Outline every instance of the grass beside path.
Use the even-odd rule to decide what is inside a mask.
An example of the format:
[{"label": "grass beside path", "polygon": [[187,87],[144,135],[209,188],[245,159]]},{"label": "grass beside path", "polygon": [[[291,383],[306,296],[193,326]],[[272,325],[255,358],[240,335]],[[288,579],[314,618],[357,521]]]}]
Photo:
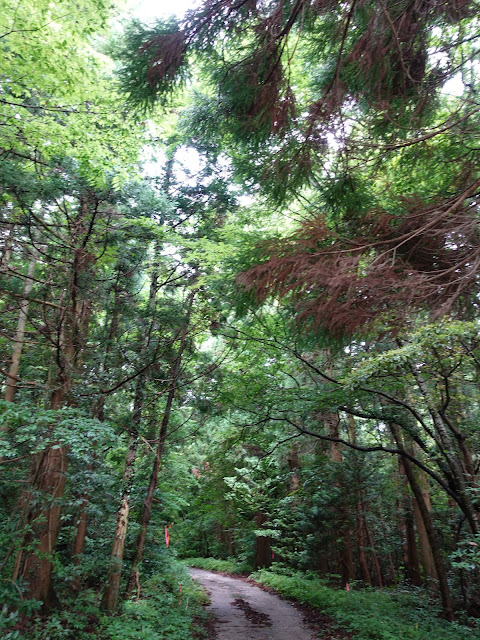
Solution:
[{"label": "grass beside path", "polygon": [[188,558],[181,560],[188,566],[195,567],[204,570],[235,575],[247,575],[251,573],[251,566],[239,563],[234,560],[220,560],[212,558],[203,558],[195,557],[193,558]]},{"label": "grass beside path", "polygon": [[283,596],[315,607],[332,617],[343,628],[355,633],[355,640],[480,640],[480,627],[473,628],[455,623],[450,623],[438,617],[439,608],[421,592],[401,589],[382,591],[372,589],[346,590],[334,589],[326,585],[323,580],[300,573],[285,575],[267,570],[261,570],[249,576],[254,580],[274,589]]}]

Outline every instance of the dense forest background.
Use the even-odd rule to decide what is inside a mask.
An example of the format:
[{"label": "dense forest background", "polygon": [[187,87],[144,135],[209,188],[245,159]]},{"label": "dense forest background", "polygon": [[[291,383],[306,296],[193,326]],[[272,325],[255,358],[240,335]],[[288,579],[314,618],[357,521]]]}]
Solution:
[{"label": "dense forest background", "polygon": [[[362,638],[472,638],[478,635],[480,560],[479,431],[480,410],[479,237],[480,156],[479,4],[472,0],[282,0],[208,0],[184,16],[147,25],[125,17],[106,0],[3,0],[0,15],[0,315],[0,515],[0,630],[5,638],[202,638],[201,592],[190,581],[183,562],[255,574],[268,585],[324,586],[344,622]],[[402,602],[412,618],[403,631],[384,622]],[[346,614],[345,596],[359,597],[356,614]],[[361,617],[371,597],[375,612]]]}]

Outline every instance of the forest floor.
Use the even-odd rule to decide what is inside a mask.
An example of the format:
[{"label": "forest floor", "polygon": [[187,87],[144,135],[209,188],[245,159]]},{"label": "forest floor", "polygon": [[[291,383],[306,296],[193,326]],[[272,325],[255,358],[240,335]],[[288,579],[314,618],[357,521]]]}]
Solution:
[{"label": "forest floor", "polygon": [[[210,598],[210,604],[207,608],[213,615],[216,621],[216,640],[311,640],[318,637],[319,623],[327,623],[330,621],[320,621],[306,608],[302,607],[298,609],[272,592],[254,584],[250,581],[199,569],[191,568],[190,575],[205,588]],[[348,636],[336,635],[331,637],[344,638]]]}]

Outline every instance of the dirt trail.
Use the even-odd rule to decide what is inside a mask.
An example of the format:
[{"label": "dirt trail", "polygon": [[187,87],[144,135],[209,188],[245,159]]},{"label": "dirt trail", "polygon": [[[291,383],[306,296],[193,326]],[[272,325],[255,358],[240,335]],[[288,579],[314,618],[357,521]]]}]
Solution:
[{"label": "dirt trail", "polygon": [[316,635],[303,623],[302,616],[292,605],[276,596],[266,592],[255,586],[238,579],[228,577],[203,570],[191,568],[190,572],[193,578],[204,586],[209,594],[212,603],[208,608],[215,616],[217,620],[217,640],[312,640]]}]

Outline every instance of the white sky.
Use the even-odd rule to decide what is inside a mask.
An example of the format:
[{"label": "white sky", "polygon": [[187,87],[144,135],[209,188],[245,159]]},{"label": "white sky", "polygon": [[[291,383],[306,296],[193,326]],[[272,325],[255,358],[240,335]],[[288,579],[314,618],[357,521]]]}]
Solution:
[{"label": "white sky", "polygon": [[179,17],[183,15],[186,10],[194,8],[200,2],[197,0],[174,0],[174,3],[170,0],[129,0],[128,5],[128,12],[145,22],[151,22],[158,18],[168,17],[174,14]]}]

